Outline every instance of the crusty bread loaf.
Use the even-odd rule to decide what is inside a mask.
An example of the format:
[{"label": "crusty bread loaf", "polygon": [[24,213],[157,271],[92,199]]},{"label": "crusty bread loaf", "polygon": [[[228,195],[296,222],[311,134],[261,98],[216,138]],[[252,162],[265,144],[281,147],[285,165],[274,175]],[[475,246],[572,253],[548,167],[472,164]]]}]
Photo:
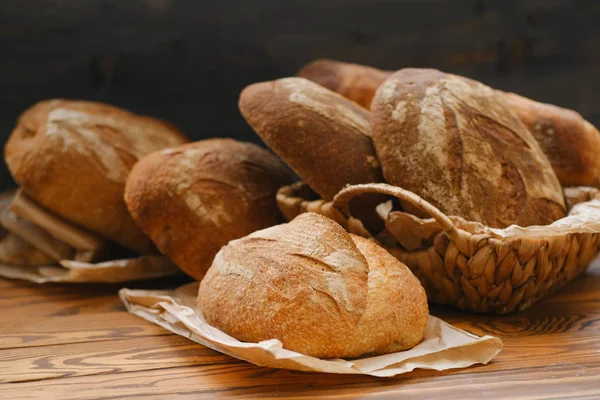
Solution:
[{"label": "crusty bread loaf", "polygon": [[505,227],[515,223],[522,226],[550,223],[566,215],[562,189],[550,164],[532,135],[508,106],[494,90],[476,81],[430,69],[401,69],[391,76],[378,88],[372,104],[373,122],[372,138],[387,182],[414,192],[449,215],[456,215],[494,227]]},{"label": "crusty bread loaf", "polygon": [[281,217],[276,204],[275,195],[280,187],[293,182],[293,176],[284,164],[272,154],[258,146],[229,139],[210,139],[151,154],[144,158],[133,168],[126,185],[125,198],[129,211],[142,230],[153,240],[157,247],[187,274],[199,280],[203,277],[218,250],[229,241],[281,222]]},{"label": "crusty bread loaf", "polygon": [[343,62],[327,59],[319,59],[306,64],[296,75],[305,78],[321,85],[369,109],[376,90],[384,80],[392,74],[392,71],[384,71],[379,69],[364,65]]},{"label": "crusty bread loaf", "polygon": [[425,292],[417,278],[404,265],[375,243],[347,233],[334,221],[315,213],[304,213],[289,223],[272,227],[231,242],[218,253],[199,289],[198,305],[207,322],[242,341],[255,342],[276,338],[283,343],[284,348],[312,356],[324,358],[339,358],[356,357],[366,354],[382,354],[394,350],[409,349],[423,340],[428,318],[428,308]]},{"label": "crusty bread loaf", "polygon": [[277,154],[314,190],[324,199],[330,200],[347,184],[378,182],[382,181],[381,172],[370,137],[370,115],[368,111],[343,97],[319,85],[302,78],[285,78],[274,81],[258,83],[246,87],[241,94],[239,104],[242,114],[253,129],[273,151]]},{"label": "crusty bread loaf", "polygon": [[578,113],[574,111],[549,104],[542,103],[511,93],[498,92],[517,114],[520,119],[533,135],[547,156],[555,171],[559,180],[563,186],[600,186],[600,134],[598,130]]},{"label": "crusty bread loaf", "polygon": [[124,185],[130,169],[137,160],[147,153],[186,142],[186,138],[176,129],[166,123],[147,117],[138,116],[118,108],[103,104],[81,101],[51,100],[38,103],[22,114],[5,147],[5,159],[11,173],[26,194],[39,204],[71,222],[88,229],[140,253],[147,253],[151,248],[151,243],[137,227],[127,212],[123,199]]}]

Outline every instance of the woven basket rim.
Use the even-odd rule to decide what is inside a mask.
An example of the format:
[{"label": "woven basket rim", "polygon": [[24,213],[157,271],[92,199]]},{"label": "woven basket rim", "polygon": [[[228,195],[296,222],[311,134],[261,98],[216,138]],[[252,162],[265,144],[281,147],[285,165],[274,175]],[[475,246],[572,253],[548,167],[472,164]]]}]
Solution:
[{"label": "woven basket rim", "polygon": [[[344,188],[329,202],[322,199],[312,191],[309,185],[301,180],[290,185],[284,186],[279,189],[277,196],[279,202],[298,203],[304,203],[322,206],[328,204],[348,218],[352,218],[348,205],[354,196],[370,193],[381,193],[392,196],[400,194],[403,200],[410,201],[412,205],[431,215],[431,218],[420,218],[409,213],[405,213],[428,224],[433,220],[437,221],[445,232],[450,236],[462,235],[466,236],[487,235],[501,240],[528,239],[534,240],[545,237],[560,236],[575,233],[600,233],[600,190],[592,187],[564,187],[562,192],[568,193],[572,196],[583,196],[585,201],[577,201],[569,210],[566,216],[546,226],[539,225],[522,227],[517,225],[512,225],[505,228],[493,228],[476,221],[471,221],[459,216],[446,215],[434,206],[414,193],[404,189],[384,183],[376,183],[352,185],[348,185]],[[571,215],[571,212],[594,204],[593,211],[594,220],[582,223],[580,214]],[[301,190],[311,194],[310,198],[302,197],[298,195]],[[570,228],[566,226],[571,222],[577,222],[576,226]],[[393,211],[400,213],[405,212]]]}]

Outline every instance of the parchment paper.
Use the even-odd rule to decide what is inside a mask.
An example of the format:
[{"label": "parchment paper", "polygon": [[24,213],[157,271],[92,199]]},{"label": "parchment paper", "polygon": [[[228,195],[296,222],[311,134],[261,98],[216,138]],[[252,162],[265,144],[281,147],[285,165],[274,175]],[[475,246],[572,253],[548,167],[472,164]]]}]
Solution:
[{"label": "parchment paper", "polygon": [[170,262],[166,257],[153,255],[135,258],[115,260],[96,263],[89,263],[70,260],[60,260],[59,265],[37,266],[19,266],[0,263],[0,277],[25,280],[37,283],[60,282],[83,283],[116,283],[162,277],[181,273],[179,269]]},{"label": "parchment paper", "polygon": [[159,255],[147,255],[124,259],[111,259],[111,245],[105,240],[50,213],[37,205],[21,193],[6,192],[0,195],[0,227],[10,235],[16,236],[32,246],[28,249],[24,247],[22,251],[37,249],[56,261],[52,265],[15,265],[4,262],[0,253],[0,277],[25,280],[37,283],[58,282],[116,283],[175,275],[182,273],[169,259]]},{"label": "parchment paper", "polygon": [[306,371],[348,374],[364,374],[382,377],[388,377],[412,371],[416,368],[442,370],[467,367],[479,363],[486,364],[502,350],[502,340],[491,336],[479,337],[454,327],[430,315],[425,339],[421,344],[409,350],[378,356],[350,360],[336,359],[320,359],[284,349],[281,342],[275,339],[254,343],[241,342],[207,323],[195,306],[198,289],[198,281],[181,287],[173,291],[157,291],[122,289],[119,293],[128,311],[177,334],[215,350],[255,364],[268,367]]},{"label": "parchment paper", "polygon": [[[484,234],[501,239],[542,239],[555,236],[563,236],[573,233],[600,233],[600,194],[597,189],[584,187],[571,187],[564,190],[570,209],[566,217],[545,226],[531,226],[523,227],[512,225],[503,229],[491,228],[477,222],[468,221],[461,217],[449,216],[455,226],[473,234]],[[394,240],[401,244],[406,249],[411,251],[420,247],[423,241],[429,241],[443,229],[434,218],[422,218],[400,211],[393,211],[391,202],[386,202],[377,207],[378,214],[386,223],[387,230],[377,237],[379,241],[391,246],[388,235],[392,235]]]}]

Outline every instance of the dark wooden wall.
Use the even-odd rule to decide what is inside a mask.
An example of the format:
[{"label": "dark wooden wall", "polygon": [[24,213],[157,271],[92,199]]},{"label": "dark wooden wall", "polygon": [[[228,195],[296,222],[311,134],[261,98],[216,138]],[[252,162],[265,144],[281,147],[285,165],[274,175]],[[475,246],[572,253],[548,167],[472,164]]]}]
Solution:
[{"label": "dark wooden wall", "polygon": [[[303,63],[318,57],[329,57],[392,69],[408,66],[428,66],[472,77],[499,88],[518,92],[536,99],[574,108],[596,124],[600,124],[600,52],[600,0],[528,0],[516,1],[456,0],[64,0],[0,0],[0,129],[2,141],[6,139],[19,113],[37,100],[53,97],[83,98],[108,102],[139,112],[171,120],[196,139],[214,136],[231,136],[245,140],[257,140],[238,113],[236,104],[240,90],[250,83],[294,74]],[[4,166],[0,172],[0,185],[5,188],[11,184]]]}]

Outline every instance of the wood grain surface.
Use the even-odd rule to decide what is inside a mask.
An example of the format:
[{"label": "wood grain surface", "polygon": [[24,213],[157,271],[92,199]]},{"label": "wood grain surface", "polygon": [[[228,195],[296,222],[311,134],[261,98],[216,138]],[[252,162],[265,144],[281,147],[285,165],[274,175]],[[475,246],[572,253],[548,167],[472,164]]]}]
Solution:
[{"label": "wood grain surface", "polygon": [[[103,399],[126,398],[163,399],[175,397],[185,399],[233,397],[244,398],[346,398],[459,399],[600,399],[600,258],[589,270],[560,293],[517,315],[495,316],[469,314],[439,307],[432,307],[432,313],[459,327],[479,335],[490,334],[501,337],[505,343],[505,349],[489,365],[442,372],[420,370],[394,378],[316,374],[262,368],[218,353],[126,313],[117,296],[118,286],[84,285],[41,285],[0,279],[0,399]],[[184,282],[176,278],[160,282],[139,283],[132,286],[140,288],[176,287]]]}]

